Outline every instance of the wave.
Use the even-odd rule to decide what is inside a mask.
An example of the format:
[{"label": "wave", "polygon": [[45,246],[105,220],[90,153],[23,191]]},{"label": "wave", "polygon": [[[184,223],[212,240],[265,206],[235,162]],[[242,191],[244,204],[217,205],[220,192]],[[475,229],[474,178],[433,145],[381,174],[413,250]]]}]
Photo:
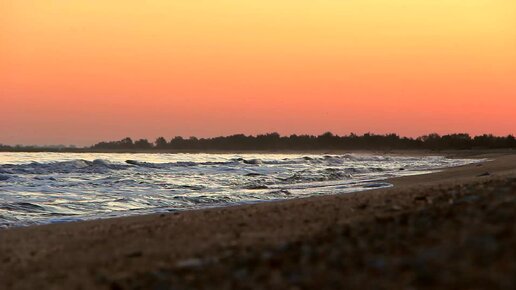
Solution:
[{"label": "wave", "polygon": [[135,160],[126,160],[125,163],[131,165],[141,167],[161,169],[165,169],[175,167],[192,167],[197,166],[224,165],[236,165],[237,163],[232,161],[228,162],[203,162],[185,161],[165,163],[157,163],[147,162]]},{"label": "wave", "polygon": [[[331,167],[322,172],[317,172],[318,177],[309,177],[305,180],[329,180],[349,177],[349,175],[383,171],[387,170],[381,166],[359,167],[350,167],[345,165],[358,163],[367,164],[390,164],[395,167],[398,162],[411,163],[414,159],[413,169],[427,169],[429,164],[425,163],[418,167],[417,158],[409,157],[399,157],[395,158],[387,156],[366,156],[347,154],[343,155],[305,156],[293,158],[274,159],[252,158],[232,158],[226,161],[201,161],[152,162],[129,159],[124,162],[113,162],[99,158],[92,161],[82,159],[44,163],[34,162],[26,164],[6,164],[0,165],[0,181],[7,181],[15,175],[33,175],[79,173],[96,173],[101,174],[116,170],[128,170],[134,168],[141,168],[159,170],[171,170],[177,168],[211,167],[221,172],[227,170],[239,170],[246,167],[253,168],[278,168],[286,166],[319,167]],[[247,176],[267,175],[269,173],[265,169],[260,171],[243,173]],[[445,158],[432,160],[434,165],[449,166]],[[295,172],[291,177],[281,177],[292,181],[306,179]],[[402,169],[401,165],[395,170]]]},{"label": "wave", "polygon": [[158,169],[167,169],[177,167],[216,166],[255,166],[307,164],[325,164],[329,166],[339,166],[351,161],[359,161],[364,162],[368,161],[381,162],[389,162],[393,159],[389,157],[375,156],[365,156],[347,154],[343,155],[327,155],[315,157],[306,156],[294,158],[287,158],[271,160],[255,158],[243,159],[245,158],[233,158],[227,161],[205,161],[201,162],[191,161],[183,161],[158,163],[135,160],[127,160],[122,163],[117,163],[102,159],[97,159],[90,161],[82,159],[44,163],[34,162],[26,164],[6,164],[0,165],[0,181],[8,179],[6,175],[15,174],[34,174],[57,173],[85,172],[88,173],[104,173],[110,170],[124,170],[133,167],[138,167]]},{"label": "wave", "polygon": [[[0,189],[3,199],[0,203],[0,228],[10,224],[17,225],[129,215],[141,212],[150,213],[165,210],[178,210],[301,197],[314,195],[342,193],[389,186],[385,178],[424,173],[439,168],[467,164],[475,161],[464,159],[460,160],[435,157],[375,156],[353,154],[331,155],[309,155],[251,154],[234,155],[204,154],[96,154],[84,155],[63,153],[54,155],[44,154],[29,156],[21,153],[18,160],[9,155],[11,162],[25,162],[10,164],[0,164]],[[26,163],[27,158],[38,162]]]},{"label": "wave", "polygon": [[26,164],[8,164],[0,165],[0,174],[38,174],[61,173],[81,172],[88,173],[104,173],[110,170],[122,170],[127,168],[128,166],[113,163],[109,161],[99,159],[92,161],[79,159],[75,160],[45,163],[34,162]]},{"label": "wave", "polygon": [[28,202],[17,202],[13,203],[1,203],[0,205],[0,209],[4,210],[13,211],[17,211],[33,213],[40,212],[45,212],[46,210],[45,208],[36,204]]}]

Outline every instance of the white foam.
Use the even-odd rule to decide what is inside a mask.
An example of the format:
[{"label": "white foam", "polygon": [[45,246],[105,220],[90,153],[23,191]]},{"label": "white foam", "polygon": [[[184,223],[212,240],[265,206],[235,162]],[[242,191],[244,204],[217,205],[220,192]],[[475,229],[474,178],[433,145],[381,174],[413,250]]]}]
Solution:
[{"label": "white foam", "polygon": [[365,154],[325,155],[245,154],[234,155],[226,154],[80,154],[58,153],[0,153],[0,225],[25,225],[155,212],[209,207],[326,194],[342,193],[391,186],[384,180],[390,177],[426,173],[440,168],[461,165],[478,161],[465,159],[449,159],[439,156],[415,157],[369,155]]}]

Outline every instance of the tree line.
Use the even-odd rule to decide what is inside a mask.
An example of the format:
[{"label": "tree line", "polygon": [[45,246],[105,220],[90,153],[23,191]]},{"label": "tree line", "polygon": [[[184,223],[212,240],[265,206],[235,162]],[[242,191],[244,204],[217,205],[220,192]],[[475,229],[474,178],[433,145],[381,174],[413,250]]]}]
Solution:
[{"label": "tree line", "polygon": [[270,150],[392,150],[415,149],[438,150],[495,149],[516,149],[516,140],[513,135],[503,136],[496,136],[489,134],[474,136],[465,133],[441,135],[437,134],[430,134],[415,138],[407,137],[402,137],[396,134],[375,134],[369,133],[361,135],[352,134],[341,136],[328,132],[321,135],[296,135],[282,136],[277,133],[260,134],[255,136],[240,134],[210,138],[200,138],[194,137],[184,138],[179,135],[169,140],[159,136],[154,142],[144,139],[134,140],[128,137],[118,141],[108,141],[100,142],[90,147],[79,148],[72,146],[11,146],[0,144],[0,151],[71,152],[98,151],[164,150],[179,151],[216,151],[247,150],[251,151]]},{"label": "tree line", "polygon": [[240,134],[210,138],[199,138],[193,137],[185,138],[178,136],[168,140],[163,137],[159,137],[153,143],[145,139],[134,140],[130,138],[125,138],[119,141],[101,142],[94,145],[89,149],[98,150],[203,150],[221,150],[225,151],[236,150],[329,150],[333,149],[354,150],[390,150],[413,149],[447,150],[454,149],[464,150],[469,149],[487,149],[516,148],[516,141],[514,135],[502,136],[497,136],[486,134],[473,137],[465,133],[443,135],[431,134],[415,138],[401,137],[396,134],[388,134],[382,135],[369,133],[361,135],[352,134],[341,136],[328,132],[321,135],[298,135],[282,136],[277,133],[262,134],[257,136]]}]

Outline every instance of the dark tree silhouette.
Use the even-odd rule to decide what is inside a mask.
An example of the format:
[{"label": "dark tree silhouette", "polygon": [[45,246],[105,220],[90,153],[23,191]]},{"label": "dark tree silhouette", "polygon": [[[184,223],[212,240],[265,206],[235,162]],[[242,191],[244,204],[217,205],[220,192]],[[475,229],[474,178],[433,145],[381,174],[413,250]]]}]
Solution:
[{"label": "dark tree silhouette", "polygon": [[153,144],[152,144],[146,139],[140,139],[135,142],[134,143],[134,148],[137,149],[151,149],[153,148]]},{"label": "dark tree silhouette", "polygon": [[167,142],[165,138],[159,136],[153,144],[144,138],[134,142],[129,136],[119,141],[101,142],[89,148],[54,147],[14,146],[0,145],[0,151],[50,151],[54,152],[64,151],[71,152],[89,150],[152,150],[156,149],[163,150],[223,150],[227,151],[242,150],[330,150],[334,149],[345,150],[393,150],[412,149],[445,150],[455,149],[459,150],[472,149],[494,149],[509,148],[516,149],[516,140],[514,136],[510,135],[504,137],[487,134],[472,137],[465,133],[450,134],[441,136],[435,133],[422,136],[417,138],[401,137],[396,134],[389,134],[381,135],[369,133],[359,135],[352,133],[345,136],[340,136],[327,132],[318,136],[308,135],[299,135],[281,136],[276,132],[252,136],[237,134],[223,137],[205,138],[190,137],[186,139],[178,135]]},{"label": "dark tree silhouette", "polygon": [[158,149],[163,149],[167,148],[168,144],[165,138],[164,137],[160,137],[156,139],[155,143],[155,147]]},{"label": "dark tree silhouette", "polygon": [[[462,133],[445,135],[441,136],[435,133],[415,138],[401,137],[394,133],[382,135],[367,133],[360,136],[352,133],[346,136],[340,136],[327,132],[318,136],[306,135],[299,135],[281,136],[276,132],[253,136],[249,136],[242,134],[237,134],[223,137],[205,138],[191,137],[187,139],[180,136],[174,137],[169,143],[162,137],[157,139],[154,146],[144,140],[138,140],[132,145],[132,149],[152,149],[191,150],[297,150],[366,149],[370,150],[421,149],[440,150],[457,149],[461,150],[470,149],[516,148],[516,141],[514,136],[498,137],[491,135],[483,135],[472,138],[469,134]],[[91,148],[95,149],[126,149],[131,146],[131,141],[127,138],[121,141],[111,142],[101,142]]]}]

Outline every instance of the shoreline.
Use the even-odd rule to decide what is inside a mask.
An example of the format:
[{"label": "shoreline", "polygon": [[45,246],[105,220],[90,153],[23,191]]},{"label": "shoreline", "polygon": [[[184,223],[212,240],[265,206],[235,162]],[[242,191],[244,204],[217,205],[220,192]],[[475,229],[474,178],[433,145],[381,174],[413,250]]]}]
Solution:
[{"label": "shoreline", "polygon": [[[47,221],[37,222],[30,224],[13,224],[0,227],[0,229],[9,229],[50,225],[65,223],[92,222],[107,219],[112,219],[154,215],[185,212],[190,211],[196,211],[208,209],[221,209],[229,207],[252,205],[263,203],[271,203],[287,201],[297,199],[305,199],[313,197],[321,197],[314,195],[312,196],[294,197],[277,199],[248,201],[223,204],[195,208],[173,209],[163,208],[162,211],[150,209],[144,209],[132,211],[130,210],[122,212],[118,215],[110,213],[104,213],[97,216],[93,215],[75,216],[65,216],[62,218],[57,218]],[[430,156],[442,156],[451,159],[468,159],[475,160],[475,164],[485,162],[488,158],[487,156],[499,155],[499,152],[488,151],[486,152],[482,151],[462,152],[459,154],[456,152],[450,156],[440,155],[435,155],[425,151],[418,151],[416,155],[411,151],[403,151],[384,153],[371,151],[349,152],[351,151],[327,153],[325,154],[345,154],[368,155],[397,156],[411,157]],[[389,186],[384,186],[364,188],[353,191],[321,195],[321,196],[346,194],[363,192],[367,191],[385,189],[393,187],[393,180],[402,177],[411,177],[421,175],[426,175],[435,173],[455,167],[460,167],[465,165],[457,165],[459,166],[437,168],[425,170],[415,171],[411,174],[382,179],[374,180],[376,181],[389,184]],[[471,158],[471,154],[475,154],[472,156],[483,156],[476,158]],[[299,152],[292,152],[286,154],[299,154]],[[315,152],[310,152],[309,154],[322,154]],[[261,153],[264,154],[275,154],[273,153]],[[226,153],[229,154],[239,154],[237,153]]]},{"label": "shoreline", "polygon": [[512,180],[516,177],[516,155],[490,152],[483,152],[474,157],[493,159],[482,163],[449,168],[433,173],[395,178],[387,181],[394,187],[342,194],[303,198],[245,205],[157,214],[4,229],[0,230],[0,282],[4,289],[28,289],[35,285],[46,288],[70,289],[81,286],[87,289],[112,289],[114,285],[122,285],[120,289],[133,289],[127,285],[136,278],[163,269],[170,272],[168,276],[174,281],[183,283],[183,276],[176,274],[190,267],[203,267],[205,258],[227,259],[219,256],[227,251],[231,261],[248,257],[244,253],[264,250],[311,240],[334,228],[353,226],[367,221],[374,228],[380,220],[434,206],[432,200],[447,197],[452,198],[457,191],[493,182]]},{"label": "shoreline", "polygon": [[163,150],[159,149],[143,150],[134,149],[126,150],[115,149],[111,150],[95,150],[78,148],[80,149],[58,149],[12,150],[0,150],[0,153],[66,153],[89,154],[102,154],[106,153],[119,154],[229,154],[310,154],[344,154],[348,153],[361,154],[381,154],[404,155],[411,155],[415,156],[428,155],[457,156],[473,156],[485,154],[491,155],[508,154],[516,154],[516,150],[511,148],[501,149],[469,149],[459,150],[449,149],[441,150],[419,149],[385,149],[381,150],[367,149],[318,149],[296,150],[207,150],[195,150],[169,149]]}]

